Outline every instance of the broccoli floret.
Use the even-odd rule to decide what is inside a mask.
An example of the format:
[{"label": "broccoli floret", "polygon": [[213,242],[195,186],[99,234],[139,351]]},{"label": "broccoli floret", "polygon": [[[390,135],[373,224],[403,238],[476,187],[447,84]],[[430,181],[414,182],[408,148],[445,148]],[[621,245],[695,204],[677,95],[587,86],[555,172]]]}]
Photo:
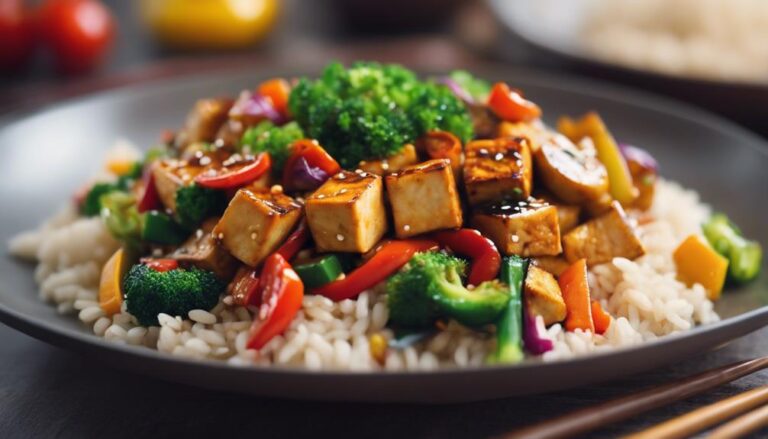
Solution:
[{"label": "broccoli floret", "polygon": [[281,171],[291,152],[291,147],[294,142],[305,137],[301,127],[295,122],[291,122],[281,126],[275,126],[272,122],[264,121],[248,129],[243,135],[241,139],[240,145],[242,149],[252,153],[264,152],[268,152],[272,160],[272,169],[277,172]]},{"label": "broccoli floret", "polygon": [[466,263],[460,259],[441,252],[418,253],[397,273],[389,279],[386,286],[390,311],[390,319],[393,324],[408,327],[426,327],[440,317],[448,317],[470,326],[478,326],[495,322],[510,300],[509,290],[507,286],[496,280],[483,282],[471,291],[462,285],[462,276],[466,268]]},{"label": "broccoli floret", "polygon": [[115,191],[102,195],[99,203],[102,205],[101,216],[107,228],[113,237],[123,242],[128,246],[134,248],[138,246],[141,240],[142,219],[142,215],[138,212],[136,199],[132,194],[120,191]]},{"label": "broccoli floret", "polygon": [[756,278],[761,270],[762,258],[762,248],[758,242],[748,240],[743,237],[738,227],[730,221],[726,215],[719,213],[713,215],[703,226],[703,232],[709,242],[715,250],[729,260],[729,277],[739,283],[746,283]]},{"label": "broccoli floret", "polygon": [[222,192],[192,184],[181,188],[176,192],[176,214],[178,223],[188,230],[194,230],[208,217],[221,214],[226,206],[226,197]]},{"label": "broccoli floret", "polygon": [[404,144],[412,142],[429,129],[440,129],[453,132],[464,140],[468,140],[472,134],[472,124],[465,106],[445,87],[429,82],[419,81],[414,73],[400,66],[371,63],[357,63],[347,69],[337,62],[328,65],[318,80],[301,79],[291,93],[289,100],[289,109],[308,137],[316,139],[345,168],[355,167],[362,160],[386,157],[398,153]]},{"label": "broccoli floret", "polygon": [[450,73],[449,77],[472,97],[475,101],[484,103],[487,99],[491,89],[490,84],[486,81],[476,77],[467,71],[461,70],[455,70]]},{"label": "broccoli floret", "polygon": [[136,317],[140,324],[147,326],[158,325],[157,317],[159,313],[164,313],[174,316],[186,316],[192,309],[200,309],[209,310],[217,304],[220,296],[224,291],[226,285],[211,272],[194,268],[187,270],[178,268],[163,272],[157,271],[142,264],[132,266],[126,277],[123,284],[128,312]]}]

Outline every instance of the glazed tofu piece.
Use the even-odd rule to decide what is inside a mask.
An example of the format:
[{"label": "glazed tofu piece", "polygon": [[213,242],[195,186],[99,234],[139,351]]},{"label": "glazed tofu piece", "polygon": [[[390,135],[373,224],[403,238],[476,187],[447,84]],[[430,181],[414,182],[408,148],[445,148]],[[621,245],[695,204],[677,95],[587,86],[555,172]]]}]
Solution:
[{"label": "glazed tofu piece", "polygon": [[413,144],[406,144],[401,151],[396,154],[386,158],[378,160],[365,161],[361,161],[357,167],[361,170],[383,176],[393,172],[397,172],[406,167],[418,163],[419,160],[416,149]]},{"label": "glazed tofu piece", "polygon": [[507,199],[524,200],[531,195],[533,169],[531,154],[527,138],[500,138],[492,140],[478,140],[468,143],[465,148],[465,161],[463,169],[463,177],[468,199],[473,206],[497,202]]},{"label": "glazed tofu piece", "polygon": [[576,227],[579,223],[581,211],[581,207],[577,205],[567,204],[560,201],[548,193],[540,193],[535,195],[537,197],[556,207],[558,215],[558,221],[561,235],[566,233]]},{"label": "glazed tofu piece", "polygon": [[383,236],[387,228],[387,221],[383,197],[383,182],[380,176],[363,171],[355,172],[342,171],[329,179],[306,200],[306,212],[308,224],[318,250],[322,252],[347,252],[364,253],[371,249]]},{"label": "glazed tofu piece", "polygon": [[274,252],[290,233],[301,216],[302,206],[292,198],[279,192],[260,192],[249,189],[240,189],[230,202],[223,215],[213,230],[212,234],[215,240],[223,245],[232,255],[247,265],[256,266],[270,254]]},{"label": "glazed tofu piece", "polygon": [[182,146],[197,142],[210,142],[214,140],[219,129],[227,121],[229,111],[233,104],[233,100],[228,98],[213,98],[211,99],[202,99],[197,101],[187,117],[184,128],[181,134],[181,140]]},{"label": "glazed tofu piece", "polygon": [[643,245],[632,226],[629,222],[624,211],[618,201],[613,201],[608,212],[577,227],[563,237],[563,244],[564,254],[567,260],[572,263],[582,258],[586,259],[589,266],[609,262],[616,257],[632,259],[642,256],[645,252]]},{"label": "glazed tofu piece", "polygon": [[175,199],[177,190],[183,186],[191,184],[196,176],[205,170],[204,166],[192,164],[185,160],[169,159],[164,159],[153,164],[151,171],[153,175],[154,182],[160,199],[165,207],[175,213],[176,207],[176,203]]},{"label": "glazed tofu piece", "polygon": [[529,122],[513,122],[503,121],[498,125],[497,136],[507,138],[523,137],[528,139],[531,152],[536,153],[541,145],[551,133],[546,128],[540,120],[536,120]]},{"label": "glazed tofu piece", "polygon": [[436,159],[403,169],[399,172],[388,175],[385,179],[387,192],[392,210],[394,221],[395,233],[398,238],[404,238],[435,230],[461,227],[463,219],[459,197],[449,159]]},{"label": "glazed tofu piece", "polygon": [[541,315],[546,325],[551,325],[563,321],[566,317],[566,307],[558,282],[551,273],[542,269],[535,265],[529,265],[524,284],[524,299],[528,308],[533,315]]},{"label": "glazed tofu piece", "polygon": [[536,257],[532,259],[532,263],[538,267],[556,276],[560,276],[571,264],[561,255],[557,256],[542,256]]},{"label": "glazed tofu piece", "polygon": [[172,253],[170,257],[180,262],[189,264],[213,272],[222,279],[229,279],[233,274],[238,264],[237,260],[212,237],[212,231],[220,218],[212,218],[205,221],[200,228],[177,249]]},{"label": "glazed tofu piece", "polygon": [[559,255],[562,251],[557,208],[541,200],[531,199],[523,202],[509,202],[487,207],[474,213],[472,219],[472,225],[496,244],[500,251],[506,255],[518,255],[526,257],[552,255]]}]

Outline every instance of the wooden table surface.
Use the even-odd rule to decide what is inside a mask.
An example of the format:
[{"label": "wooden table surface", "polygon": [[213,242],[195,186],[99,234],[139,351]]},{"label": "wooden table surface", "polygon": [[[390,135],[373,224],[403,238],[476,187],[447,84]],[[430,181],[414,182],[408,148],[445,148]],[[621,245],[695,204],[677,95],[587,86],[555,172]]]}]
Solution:
[{"label": "wooden table surface", "polygon": [[[488,437],[533,422],[547,419],[574,409],[735,361],[768,354],[768,328],[743,338],[725,347],[665,368],[592,387],[551,394],[466,404],[436,406],[306,402],[268,399],[203,390],[116,371],[103,366],[98,361],[61,350],[0,325],[0,438],[73,438],[104,437],[109,438],[178,437],[182,432],[197,436],[230,437],[301,437],[332,434],[336,437],[420,437],[437,438],[460,437]],[[52,97],[65,96],[156,76],[184,67],[185,59],[174,60],[175,69],[165,67],[135,70],[135,65],[160,57],[140,37],[134,45],[127,46],[111,64],[104,75],[70,84],[22,78],[0,85],[0,94],[6,109],[16,109],[21,105],[40,103]],[[711,392],[650,413],[619,425],[607,426],[594,437],[612,437],[644,428],[678,414],[768,382],[768,371],[739,380]],[[277,39],[278,52],[312,54],[317,57],[354,57],[358,53],[371,53],[371,46],[357,46],[358,52],[339,50],[318,54],[312,33],[302,38]],[[467,56],[466,49],[457,50],[439,37],[420,42],[443,65],[461,65]],[[324,11],[307,2],[307,8],[295,20],[294,26],[310,27],[320,34],[334,33],[333,25],[321,18]],[[527,62],[524,46],[514,51],[520,64],[546,66],[549,61]],[[402,55],[402,44],[413,46],[407,42],[386,46],[391,54]],[[125,32],[137,32],[132,22],[120,23]],[[386,50],[376,50],[377,59],[390,58]],[[124,9],[127,2],[112,1],[113,8]],[[768,436],[768,430],[754,436]]]}]

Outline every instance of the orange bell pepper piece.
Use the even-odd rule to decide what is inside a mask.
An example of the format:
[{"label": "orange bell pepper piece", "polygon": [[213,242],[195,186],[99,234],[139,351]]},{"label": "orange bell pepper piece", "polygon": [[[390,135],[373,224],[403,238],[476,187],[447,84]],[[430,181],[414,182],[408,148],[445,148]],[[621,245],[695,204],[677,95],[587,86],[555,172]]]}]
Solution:
[{"label": "orange bell pepper piece", "polygon": [[599,301],[594,300],[591,305],[591,309],[593,322],[596,333],[601,335],[605,333],[608,329],[612,321],[612,317],[608,313],[604,311]]}]

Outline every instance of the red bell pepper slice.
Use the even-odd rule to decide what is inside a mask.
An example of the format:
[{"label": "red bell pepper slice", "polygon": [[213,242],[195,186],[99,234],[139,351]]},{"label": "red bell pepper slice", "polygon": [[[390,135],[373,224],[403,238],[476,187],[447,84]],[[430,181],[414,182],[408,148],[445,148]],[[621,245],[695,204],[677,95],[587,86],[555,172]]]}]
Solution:
[{"label": "red bell pepper slice", "polygon": [[289,188],[291,184],[293,170],[298,159],[303,157],[311,167],[319,168],[329,176],[333,176],[341,170],[340,164],[315,141],[310,139],[300,139],[292,144],[292,154],[287,160],[283,169],[283,186]]},{"label": "red bell pepper slice", "polygon": [[308,240],[310,233],[305,219],[302,219],[297,227],[281,246],[277,251],[285,260],[290,261],[304,246]]},{"label": "red bell pepper slice", "polygon": [[342,278],[324,285],[314,290],[313,293],[327,297],[335,301],[354,298],[362,292],[373,287],[406,264],[416,252],[427,251],[437,248],[437,243],[430,240],[394,240],[386,243],[364,264]]},{"label": "red bell pepper slice", "polygon": [[471,260],[470,273],[468,279],[469,283],[476,286],[483,282],[497,278],[501,264],[501,257],[494,243],[483,236],[478,230],[466,229],[438,231],[433,233],[429,236],[436,241],[443,247],[447,247],[452,251],[460,255],[469,257]]},{"label": "red bell pepper slice", "polygon": [[527,122],[541,117],[541,110],[539,106],[532,102],[525,99],[520,91],[511,89],[506,83],[498,82],[493,87],[488,98],[488,105],[493,112],[499,117],[504,120],[512,122]]},{"label": "red bell pepper slice", "polygon": [[243,186],[257,179],[270,169],[271,165],[271,159],[268,153],[262,152],[256,156],[253,162],[234,170],[222,173],[218,173],[214,171],[207,171],[200,174],[195,178],[195,182],[200,186],[213,189],[229,189]]},{"label": "red bell pepper slice", "polygon": [[288,114],[288,101],[290,93],[290,84],[285,79],[279,78],[275,78],[262,82],[257,89],[257,93],[269,98],[272,102],[273,107],[284,116]]},{"label": "red bell pepper slice", "polygon": [[146,258],[142,258],[140,262],[155,271],[160,272],[166,272],[175,269],[179,267],[178,261],[174,259],[162,259]]},{"label": "red bell pepper slice", "polygon": [[161,210],[161,201],[156,188],[154,174],[151,170],[146,170],[143,176],[143,186],[144,190],[137,204],[138,213],[146,212],[152,210]]},{"label": "red bell pepper slice", "polygon": [[274,253],[268,257],[264,264],[262,275],[259,280],[259,292],[261,296],[261,304],[259,310],[259,314],[254,321],[251,328],[251,335],[246,346],[250,349],[260,349],[275,336],[280,334],[289,326],[301,307],[304,293],[303,283],[287,261],[281,255]]}]

